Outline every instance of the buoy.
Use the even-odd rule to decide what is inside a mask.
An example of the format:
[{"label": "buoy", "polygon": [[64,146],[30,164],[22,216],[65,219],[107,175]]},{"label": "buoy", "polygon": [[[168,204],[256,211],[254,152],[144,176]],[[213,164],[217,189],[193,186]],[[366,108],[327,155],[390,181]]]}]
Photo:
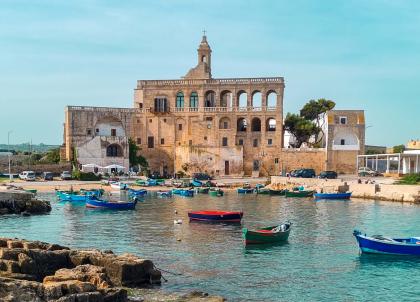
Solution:
[{"label": "buoy", "polygon": [[174,213],[177,214],[178,214],[177,210],[175,210]]},{"label": "buoy", "polygon": [[176,220],[174,220],[174,224],[182,224],[182,220],[180,219]]}]

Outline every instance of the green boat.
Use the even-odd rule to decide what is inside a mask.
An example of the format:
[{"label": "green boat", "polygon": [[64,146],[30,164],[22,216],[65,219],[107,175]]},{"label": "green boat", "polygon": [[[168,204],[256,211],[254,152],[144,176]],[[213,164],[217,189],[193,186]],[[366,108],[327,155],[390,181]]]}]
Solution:
[{"label": "green boat", "polygon": [[242,233],[245,245],[258,244],[265,244],[283,242],[288,240],[289,235],[292,223],[286,221],[286,223],[279,225],[266,227],[258,230],[252,231],[246,228],[242,229]]},{"label": "green boat", "polygon": [[198,187],[197,190],[198,193],[204,194],[208,194],[210,189],[209,187]]},{"label": "green boat", "polygon": [[270,189],[269,191],[270,195],[274,195],[283,196],[285,195],[286,190],[276,190]]},{"label": "green boat", "polygon": [[207,193],[211,196],[216,197],[220,197],[224,195],[224,191],[223,191],[220,189],[212,189]]},{"label": "green boat", "polygon": [[148,186],[148,182],[145,180],[139,179],[138,178],[135,182],[136,185],[141,186]]},{"label": "green boat", "polygon": [[36,194],[37,192],[37,190],[35,189],[25,189],[25,191],[31,193]]},{"label": "green boat", "polygon": [[290,191],[286,190],[285,195],[287,197],[312,197],[314,193],[314,191],[312,190],[308,190]]},{"label": "green boat", "polygon": [[266,188],[262,187],[264,188],[257,188],[256,191],[257,194],[265,195],[269,195],[270,194],[270,190]]}]

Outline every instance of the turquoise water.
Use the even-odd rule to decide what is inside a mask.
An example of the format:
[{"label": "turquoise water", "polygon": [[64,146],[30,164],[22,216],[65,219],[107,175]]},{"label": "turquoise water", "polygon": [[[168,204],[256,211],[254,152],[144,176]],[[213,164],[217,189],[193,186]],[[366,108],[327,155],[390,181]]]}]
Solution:
[{"label": "turquoise water", "polygon": [[[420,206],[398,203],[354,200],[349,202],[338,201],[318,202],[308,199],[294,199],[275,196],[240,196],[233,192],[221,198],[199,195],[193,198],[160,199],[150,196],[142,203],[138,203],[136,211],[115,212],[87,209],[83,206],[57,202],[53,194],[38,194],[43,198],[53,200],[52,214],[32,217],[8,216],[0,217],[0,236],[18,237],[57,243],[76,248],[90,248],[111,249],[117,252],[130,252],[152,260],[160,268],[180,275],[164,274],[168,281],[161,286],[163,290],[185,291],[195,289],[225,296],[231,301],[420,301],[420,259],[388,256],[360,256],[352,231],[356,227],[370,234],[384,234],[392,236],[420,235]],[[250,228],[275,224],[290,219],[294,224],[287,244],[266,247],[244,248],[241,239],[241,226]],[[187,211],[201,209],[244,210],[243,226],[194,223],[188,223]],[[174,219],[183,219],[183,224],[174,226]]]}]

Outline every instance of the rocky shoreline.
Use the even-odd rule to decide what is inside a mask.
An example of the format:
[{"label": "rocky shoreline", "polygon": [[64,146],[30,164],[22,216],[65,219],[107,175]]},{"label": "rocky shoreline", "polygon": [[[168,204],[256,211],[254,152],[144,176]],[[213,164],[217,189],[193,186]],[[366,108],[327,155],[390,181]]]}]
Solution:
[{"label": "rocky shoreline", "polygon": [[51,210],[51,206],[49,201],[42,200],[36,199],[32,193],[21,190],[13,189],[9,189],[0,191],[0,214],[21,214],[25,215],[49,213]]},{"label": "rocky shoreline", "polygon": [[9,302],[105,302],[152,301],[202,301],[213,302],[225,301],[220,297],[212,297],[200,292],[184,295],[166,294],[152,290],[145,292],[139,292],[131,299],[128,294],[129,288],[136,289],[146,286],[159,285],[162,277],[161,272],[156,269],[152,261],[140,258],[131,254],[116,255],[111,251],[87,250],[74,250],[64,246],[37,241],[31,241],[19,239],[0,238],[0,301]]}]

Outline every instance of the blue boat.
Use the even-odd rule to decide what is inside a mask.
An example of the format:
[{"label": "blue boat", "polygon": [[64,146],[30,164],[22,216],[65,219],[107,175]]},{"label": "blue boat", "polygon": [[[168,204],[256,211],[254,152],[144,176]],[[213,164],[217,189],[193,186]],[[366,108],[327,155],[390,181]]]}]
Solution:
[{"label": "blue boat", "polygon": [[158,197],[165,198],[173,197],[172,196],[172,191],[158,191],[156,192]]},{"label": "blue boat", "polygon": [[59,198],[61,201],[80,202],[84,202],[90,198],[94,197],[98,198],[102,195],[102,191],[98,190],[93,190],[91,191],[81,191],[80,194],[70,193],[72,192],[57,191],[56,193]]},{"label": "blue boat", "polygon": [[333,200],[340,199],[350,199],[350,198],[352,194],[351,192],[347,192],[345,193],[314,193],[315,200],[316,199],[335,199]]},{"label": "blue boat", "polygon": [[89,208],[102,209],[123,210],[128,210],[135,209],[136,203],[137,205],[137,201],[136,197],[133,201],[120,201],[114,202],[92,198],[87,200],[86,201],[86,207]]},{"label": "blue boat", "polygon": [[128,193],[131,196],[141,197],[146,195],[147,194],[147,190],[143,189],[138,190],[130,189],[129,188]]},{"label": "blue boat", "polygon": [[362,253],[386,254],[395,255],[411,255],[420,256],[420,237],[400,238],[391,238],[380,235],[367,236],[366,234],[362,234],[359,230],[354,230],[353,234],[356,238]]},{"label": "blue boat", "polygon": [[195,187],[201,187],[203,186],[203,182],[199,181],[200,180],[193,179],[191,183],[192,186]]},{"label": "blue boat", "polygon": [[186,189],[176,188],[178,189],[173,189],[172,192],[174,194],[183,196],[192,197],[194,196],[194,190],[190,189]]},{"label": "blue boat", "polygon": [[254,193],[254,189],[253,188],[249,188],[243,187],[244,188],[239,188],[237,189],[237,193],[242,194],[250,194]]},{"label": "blue boat", "polygon": [[243,212],[223,211],[205,210],[207,211],[192,211],[188,212],[188,214],[190,221],[199,221],[220,222],[231,222],[238,223],[242,220]]}]

